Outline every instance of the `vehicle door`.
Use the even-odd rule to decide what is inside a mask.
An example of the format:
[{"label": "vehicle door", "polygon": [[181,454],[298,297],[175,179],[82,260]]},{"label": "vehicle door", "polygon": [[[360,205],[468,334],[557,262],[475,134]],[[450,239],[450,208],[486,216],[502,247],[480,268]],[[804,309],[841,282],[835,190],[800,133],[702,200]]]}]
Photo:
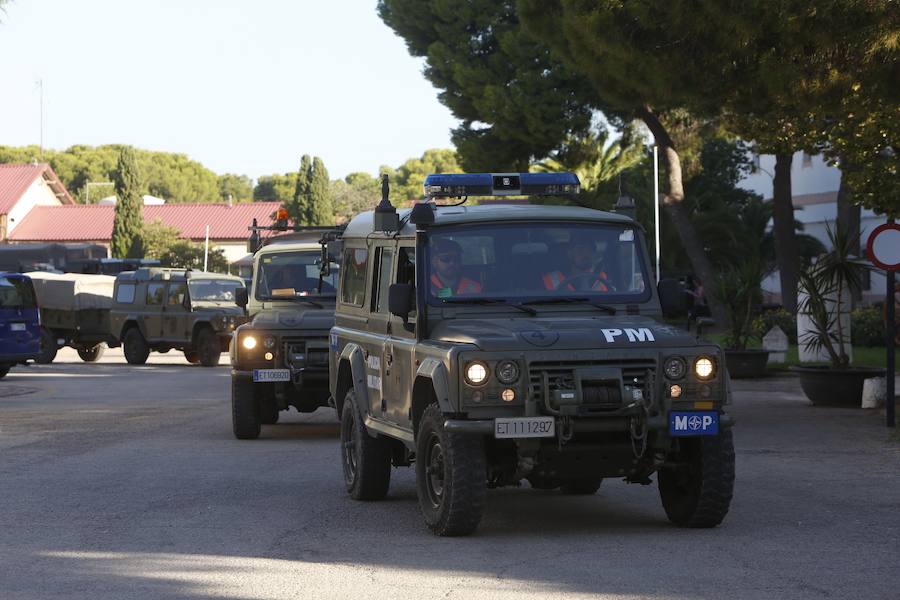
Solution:
[{"label": "vehicle door", "polygon": [[[410,420],[413,382],[415,377],[414,366],[414,357],[416,337],[415,330],[417,315],[413,310],[405,324],[401,318],[388,313],[387,333],[384,354],[386,358],[385,362],[384,393],[389,400],[386,418],[400,426],[411,428]],[[394,274],[390,282],[415,285],[415,246],[413,241],[402,243],[397,247]],[[387,311],[387,288],[384,289],[384,307]]]},{"label": "vehicle door", "polygon": [[367,375],[371,382],[377,386],[370,385],[369,390],[372,415],[381,418],[388,418],[388,405],[393,401],[384,395],[384,384],[389,376],[393,357],[387,350],[386,344],[390,319],[388,308],[388,289],[391,282],[395,250],[395,242],[390,241],[376,242],[373,246],[374,265],[372,271],[369,329],[371,347],[367,349],[369,353],[367,361]]},{"label": "vehicle door", "polygon": [[164,336],[162,321],[162,311],[164,307],[166,284],[165,282],[151,282],[147,284],[144,310],[142,312],[142,319],[144,324],[146,339],[156,341]]},{"label": "vehicle door", "polygon": [[168,284],[162,318],[162,337],[167,341],[182,343],[190,342],[191,328],[190,319],[191,313],[188,283],[184,281],[175,281]]},{"label": "vehicle door", "polygon": [[0,277],[0,354],[38,354],[40,350],[40,322],[35,294],[31,280],[21,276],[6,275]]}]

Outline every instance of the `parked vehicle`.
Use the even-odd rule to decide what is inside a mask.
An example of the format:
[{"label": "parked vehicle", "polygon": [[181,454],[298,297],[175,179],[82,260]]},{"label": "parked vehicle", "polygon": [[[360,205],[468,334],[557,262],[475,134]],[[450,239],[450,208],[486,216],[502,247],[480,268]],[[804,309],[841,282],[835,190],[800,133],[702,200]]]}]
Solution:
[{"label": "parked vehicle", "polygon": [[236,292],[245,288],[243,281],[236,276],[162,268],[142,268],[132,272],[123,272],[116,277],[113,301],[110,313],[110,333],[122,344],[126,360],[131,364],[144,364],[151,351],[164,352],[174,349],[182,351],[189,362],[210,366],[217,366],[222,352],[227,351],[235,328],[248,320],[243,310],[235,304]]},{"label": "parked vehicle", "polygon": [[13,365],[36,359],[40,353],[41,327],[39,310],[31,280],[27,275],[12,273],[0,273],[0,378],[5,377]]},{"label": "parked vehicle", "polygon": [[18,243],[16,244],[0,244],[0,271],[17,272],[43,271],[80,272],[80,268],[75,268],[78,263],[95,259],[105,259],[108,254],[107,248],[101,244],[81,243]]},{"label": "parked vehicle", "polygon": [[106,346],[118,346],[118,340],[110,334],[110,323],[109,318],[115,277],[70,273],[60,274],[33,271],[29,275],[33,283],[41,315],[41,355],[36,361],[42,364],[50,364],[55,358],[59,348],[66,346],[73,347],[84,362],[94,362],[100,359]]}]

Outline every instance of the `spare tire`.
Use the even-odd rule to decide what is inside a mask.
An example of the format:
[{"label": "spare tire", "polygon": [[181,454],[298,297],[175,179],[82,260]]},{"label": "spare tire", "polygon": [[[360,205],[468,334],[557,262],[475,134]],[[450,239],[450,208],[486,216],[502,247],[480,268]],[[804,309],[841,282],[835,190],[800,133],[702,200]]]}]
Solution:
[{"label": "spare tire", "polygon": [[94,346],[86,347],[79,347],[76,349],[79,356],[84,362],[97,362],[103,355],[106,347],[102,343]]}]

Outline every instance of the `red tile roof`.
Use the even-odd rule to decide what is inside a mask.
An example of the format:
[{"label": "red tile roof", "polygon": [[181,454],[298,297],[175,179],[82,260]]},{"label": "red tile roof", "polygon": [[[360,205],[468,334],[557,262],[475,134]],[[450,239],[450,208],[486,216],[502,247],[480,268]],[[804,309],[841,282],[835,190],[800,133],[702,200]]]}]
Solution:
[{"label": "red tile roof", "polygon": [[66,204],[74,204],[73,200],[49,164],[45,163],[34,164],[22,163],[0,164],[0,214],[8,214],[22,196],[39,177],[43,176],[61,203]]},{"label": "red tile roof", "polygon": [[[210,240],[246,240],[249,234],[247,228],[255,217],[260,225],[272,224],[271,217],[280,205],[280,202],[247,202],[232,205],[207,203],[152,205],[144,207],[144,222],[149,223],[158,220],[179,230],[182,237],[197,240],[204,240],[206,224],[210,226]],[[64,242],[87,241],[109,241],[111,237],[115,205],[72,205],[68,206],[35,206],[9,235],[10,241],[55,241]]]}]

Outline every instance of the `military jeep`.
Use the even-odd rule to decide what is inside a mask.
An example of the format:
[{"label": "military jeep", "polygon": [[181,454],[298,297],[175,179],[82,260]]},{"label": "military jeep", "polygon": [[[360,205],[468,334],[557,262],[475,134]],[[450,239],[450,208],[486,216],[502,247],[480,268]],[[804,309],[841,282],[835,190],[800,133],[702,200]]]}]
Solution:
[{"label": "military jeep", "polygon": [[[252,320],[236,330],[236,342],[231,349],[233,434],[239,439],[254,439],[260,435],[261,425],[278,423],[280,411],[295,407],[299,412],[310,413],[328,404],[328,333],[334,322],[334,305],[339,266],[335,255],[339,230],[332,228],[297,228],[292,232],[269,238],[255,251],[252,288],[239,293],[238,303],[247,308]],[[288,228],[285,223],[275,231]],[[271,227],[255,227],[263,230]]]},{"label": "military jeep", "polygon": [[[439,206],[430,200],[396,214],[385,198],[376,210],[354,217],[344,232],[342,270],[331,345],[330,388],[341,419],[342,466],[347,492],[357,500],[378,500],[388,493],[392,466],[415,465],[418,500],[426,525],[437,535],[465,535],[477,529],[489,488],[529,483],[532,488],[575,494],[595,494],[604,478],[618,477],[632,483],[651,484],[654,473],[667,517],[681,527],[712,527],[724,520],[732,496],[734,464],[727,374],[720,348],[661,322],[661,304],[680,302],[669,287],[654,287],[642,228],[629,216],[575,207],[526,205]],[[434,198],[484,195],[563,194],[578,190],[579,180],[573,174],[429,175],[424,191]]]},{"label": "military jeep", "polygon": [[174,349],[182,351],[189,362],[209,367],[218,365],[221,352],[227,351],[234,329],[246,320],[242,310],[235,305],[235,292],[245,286],[240,278],[228,275],[163,268],[142,268],[134,271],[120,273],[116,278],[110,315],[111,334],[122,343],[125,358],[129,364],[145,364],[151,351],[164,353]]}]

